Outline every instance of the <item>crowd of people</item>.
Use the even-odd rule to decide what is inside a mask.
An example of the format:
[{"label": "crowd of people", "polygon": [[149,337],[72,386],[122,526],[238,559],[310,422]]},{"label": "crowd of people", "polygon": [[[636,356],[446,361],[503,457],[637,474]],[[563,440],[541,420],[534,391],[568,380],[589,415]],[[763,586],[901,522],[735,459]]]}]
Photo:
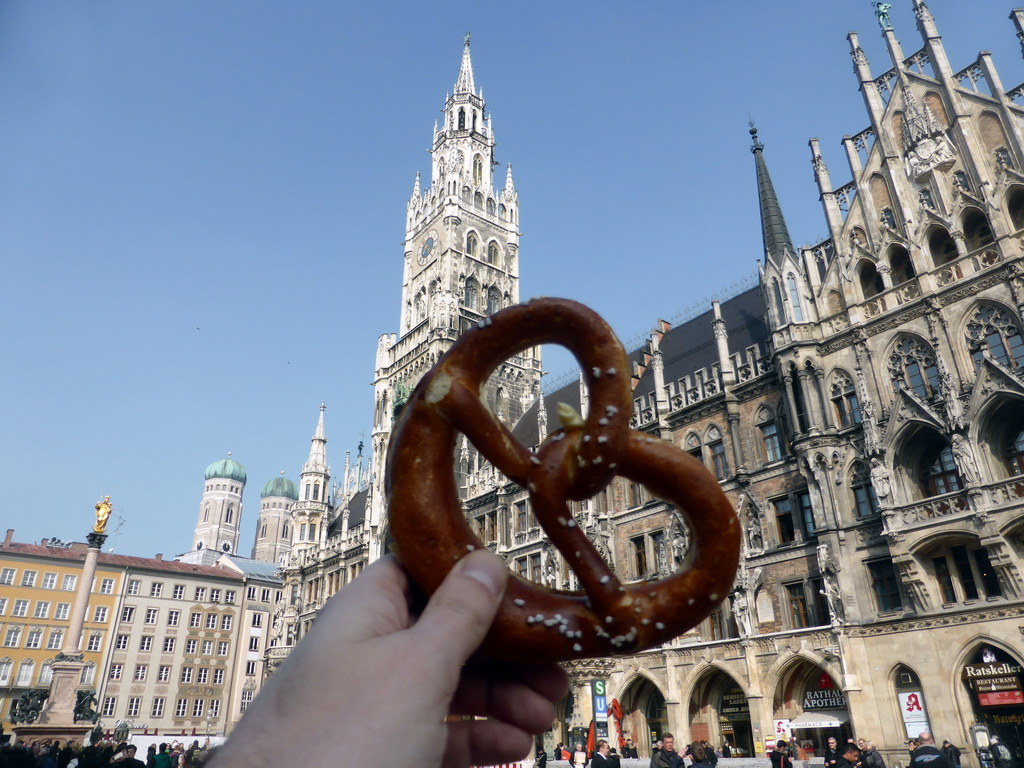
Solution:
[{"label": "crowd of people", "polygon": [[211,746],[207,738],[202,745],[196,739],[187,748],[182,742],[176,741],[150,746],[144,756],[139,756],[137,746],[126,742],[119,743],[106,739],[85,747],[74,740],[68,740],[63,743],[58,739],[27,742],[20,739],[0,747],[0,768],[201,768],[213,755],[216,748]]},{"label": "crowd of people", "polygon": [[[696,741],[677,751],[673,734],[665,733],[653,744],[649,768],[687,768],[692,765],[701,768],[713,768],[720,758],[730,758],[735,750],[727,740],[719,750],[706,741]],[[569,762],[574,768],[618,768],[621,758],[638,758],[639,754],[631,739],[625,739],[620,753],[605,740],[598,740],[593,751],[588,753],[580,743],[573,750],[561,743],[557,744],[551,756],[552,760]],[[823,755],[825,768],[888,768],[884,758],[873,741],[869,739],[850,739],[840,745],[835,737],[830,737]],[[944,740],[941,747],[937,747],[930,733],[925,732],[907,743],[909,768],[961,768],[961,752],[955,745]],[[804,760],[812,756],[793,742],[779,740],[767,755],[773,768],[793,768],[794,759]],[[993,736],[991,750],[996,768],[1012,768],[1010,751]],[[535,756],[535,768],[545,768],[549,755],[539,746]]]}]

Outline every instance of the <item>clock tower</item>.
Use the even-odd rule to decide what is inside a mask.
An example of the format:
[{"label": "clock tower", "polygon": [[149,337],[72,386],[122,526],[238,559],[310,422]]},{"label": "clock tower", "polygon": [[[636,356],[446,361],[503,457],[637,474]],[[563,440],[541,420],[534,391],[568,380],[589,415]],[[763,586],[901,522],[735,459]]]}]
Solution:
[{"label": "clock tower", "polygon": [[[424,188],[418,171],[407,211],[399,333],[381,335],[377,352],[374,383],[373,470],[368,520],[378,542],[386,516],[383,484],[387,447],[395,415],[419,379],[464,332],[502,308],[519,302],[518,231],[519,204],[509,164],[502,187],[495,184],[494,129],[481,92],[475,87],[468,33],[454,90],[444,104],[442,125],[435,123],[431,148],[431,183]],[[539,349],[530,349],[505,364],[491,377],[481,395],[493,411],[511,426],[520,418],[538,394],[541,371]],[[475,470],[479,461],[471,446],[464,447],[456,458],[456,478]]]}]

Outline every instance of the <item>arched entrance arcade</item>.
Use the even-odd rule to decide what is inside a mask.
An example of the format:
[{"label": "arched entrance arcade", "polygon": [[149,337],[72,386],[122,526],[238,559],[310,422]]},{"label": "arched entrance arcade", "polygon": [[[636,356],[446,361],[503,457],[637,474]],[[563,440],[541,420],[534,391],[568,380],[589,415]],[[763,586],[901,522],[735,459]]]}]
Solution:
[{"label": "arched entrance arcade", "polygon": [[654,682],[644,676],[638,676],[628,684],[619,700],[622,713],[622,738],[631,738],[641,756],[651,756],[651,746],[663,732],[669,730],[665,697]]},{"label": "arched entrance arcade", "polygon": [[1009,750],[1011,763],[1019,766],[1024,758],[1024,669],[1024,664],[1019,656],[994,643],[980,642],[973,646],[958,670],[962,718],[966,724],[971,721],[987,726],[990,738],[996,737],[999,743]]},{"label": "arched entrance arcade", "polygon": [[731,675],[720,669],[711,668],[696,681],[691,693],[688,712],[691,741],[706,740],[718,749],[728,742],[733,757],[748,757],[754,755],[754,744],[751,726],[751,716],[746,692]]},{"label": "arched entrance arcade", "polygon": [[790,734],[807,756],[822,755],[828,738],[835,737],[840,744],[852,735],[847,701],[841,687],[824,667],[808,659],[800,658],[785,667],[778,677],[773,696],[774,731],[768,738],[771,743]]}]

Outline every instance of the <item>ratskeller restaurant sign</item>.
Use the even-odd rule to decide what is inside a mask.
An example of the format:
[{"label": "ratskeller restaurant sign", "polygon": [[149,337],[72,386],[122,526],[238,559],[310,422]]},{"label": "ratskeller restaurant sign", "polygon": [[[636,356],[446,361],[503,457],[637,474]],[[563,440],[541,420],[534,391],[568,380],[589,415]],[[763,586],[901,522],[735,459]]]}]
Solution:
[{"label": "ratskeller restaurant sign", "polygon": [[1016,664],[1008,662],[991,662],[987,663],[964,665],[963,678],[977,694],[979,705],[983,707],[1015,705],[1024,704],[1024,691],[1021,686],[1020,675],[1024,668]]}]

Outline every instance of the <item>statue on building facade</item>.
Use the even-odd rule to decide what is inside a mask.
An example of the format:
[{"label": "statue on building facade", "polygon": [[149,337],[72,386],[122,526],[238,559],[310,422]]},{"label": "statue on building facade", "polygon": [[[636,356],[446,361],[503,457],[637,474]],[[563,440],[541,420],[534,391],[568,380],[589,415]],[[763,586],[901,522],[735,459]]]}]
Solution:
[{"label": "statue on building facade", "polygon": [[886,499],[890,496],[891,488],[889,473],[880,459],[876,458],[872,460],[870,475],[871,479],[877,498],[881,501]]},{"label": "statue on building facade", "polygon": [[762,530],[760,522],[756,515],[751,512],[748,516],[746,527],[746,531],[748,548],[753,551],[760,551],[763,547],[763,541]]},{"label": "statue on building facade", "polygon": [[977,485],[981,480],[971,447],[968,440],[961,434],[955,432],[952,437],[952,451],[958,468],[963,478],[967,485]]}]

